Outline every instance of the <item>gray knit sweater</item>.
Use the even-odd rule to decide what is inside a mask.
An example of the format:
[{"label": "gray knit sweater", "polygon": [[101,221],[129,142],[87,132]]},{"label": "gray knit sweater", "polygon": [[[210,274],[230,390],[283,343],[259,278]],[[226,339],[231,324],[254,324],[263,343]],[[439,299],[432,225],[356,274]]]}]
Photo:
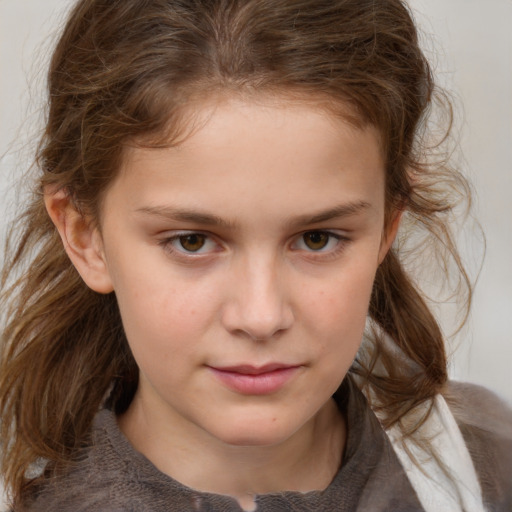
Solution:
[{"label": "gray knit sweater", "polygon": [[[91,443],[80,456],[79,463],[65,477],[46,482],[32,503],[18,511],[37,512],[175,512],[199,511],[210,512],[241,512],[240,505],[230,497],[200,492],[186,487],[158,470],[149,460],[135,450],[119,430],[114,413],[103,409],[96,418]],[[256,500],[258,512],[303,511],[321,511],[410,512],[423,510],[416,495],[398,461],[387,437],[361,393],[355,388],[345,385],[335,396],[347,419],[348,435],[342,466],[327,490],[307,493],[289,492],[258,496]],[[490,512],[512,512],[512,412],[492,394],[476,386],[457,384],[451,384],[445,396],[458,422],[479,476],[486,505]]]}]

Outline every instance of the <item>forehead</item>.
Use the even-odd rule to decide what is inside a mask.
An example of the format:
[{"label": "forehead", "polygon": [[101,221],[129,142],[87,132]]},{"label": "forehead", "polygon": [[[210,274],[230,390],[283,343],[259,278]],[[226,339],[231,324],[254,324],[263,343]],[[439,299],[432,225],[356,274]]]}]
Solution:
[{"label": "forehead", "polygon": [[[188,92],[182,92],[178,104],[173,105],[164,128],[155,133],[141,134],[128,141],[125,147],[158,148],[181,146],[192,135],[201,128],[219,111],[237,110],[241,113],[245,111],[259,112],[282,111],[302,111],[306,113],[314,112],[325,121],[340,121],[360,130],[371,127],[365,116],[347,100],[341,100],[328,93],[321,93],[297,87],[255,90],[246,87],[233,89],[213,86],[212,90],[205,89],[205,85],[191,86]],[[381,132],[375,129],[374,133],[382,144]],[[166,110],[166,103],[159,106]]]},{"label": "forehead", "polygon": [[351,122],[311,102],[293,102],[274,99],[253,101],[237,99],[204,103],[190,113],[189,133],[179,144],[161,148],[134,146],[127,148],[117,185],[131,201],[149,207],[174,203],[188,203],[192,206],[207,205],[213,209],[237,216],[240,212],[249,210],[275,212],[297,207],[296,202],[300,202],[303,207],[317,208],[319,202],[337,204],[344,201],[380,204],[384,195],[384,171],[378,132],[371,126],[357,127]]}]

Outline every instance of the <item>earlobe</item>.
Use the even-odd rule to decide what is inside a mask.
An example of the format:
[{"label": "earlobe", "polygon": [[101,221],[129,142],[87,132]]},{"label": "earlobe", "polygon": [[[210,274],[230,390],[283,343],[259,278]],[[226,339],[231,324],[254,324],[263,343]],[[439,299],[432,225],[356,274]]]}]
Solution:
[{"label": "earlobe", "polygon": [[44,193],[45,206],[51,219],[57,228],[68,256],[86,284],[93,290],[99,293],[106,294],[114,290],[106,262],[101,235],[98,229],[81,213],[75,207],[68,193],[63,190],[52,191],[48,189]]},{"label": "earlobe", "polygon": [[393,214],[389,223],[383,233],[381,244],[379,252],[379,266],[386,256],[392,245],[396,237],[400,225],[401,217],[402,219],[403,210],[396,210]]}]

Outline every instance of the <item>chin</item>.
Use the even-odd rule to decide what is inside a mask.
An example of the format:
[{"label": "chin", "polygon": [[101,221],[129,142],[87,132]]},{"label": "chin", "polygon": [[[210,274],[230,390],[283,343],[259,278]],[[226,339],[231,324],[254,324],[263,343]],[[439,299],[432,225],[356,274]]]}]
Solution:
[{"label": "chin", "polygon": [[265,447],[279,444],[290,438],[297,429],[283,422],[279,422],[277,418],[271,418],[264,421],[258,420],[227,423],[230,427],[228,431],[223,428],[223,432],[217,432],[216,437],[225,443],[234,446],[246,447],[250,446],[255,447]]}]

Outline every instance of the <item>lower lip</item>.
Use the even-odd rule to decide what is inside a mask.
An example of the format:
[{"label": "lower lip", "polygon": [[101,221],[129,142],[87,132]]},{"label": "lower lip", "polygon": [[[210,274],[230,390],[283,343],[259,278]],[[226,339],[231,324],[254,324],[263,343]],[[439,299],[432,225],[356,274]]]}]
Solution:
[{"label": "lower lip", "polygon": [[256,375],[252,374],[247,374],[210,368],[216,377],[225,385],[232,390],[245,395],[265,395],[275,393],[284,387],[287,382],[296,374],[300,367],[289,367],[275,370]]}]

